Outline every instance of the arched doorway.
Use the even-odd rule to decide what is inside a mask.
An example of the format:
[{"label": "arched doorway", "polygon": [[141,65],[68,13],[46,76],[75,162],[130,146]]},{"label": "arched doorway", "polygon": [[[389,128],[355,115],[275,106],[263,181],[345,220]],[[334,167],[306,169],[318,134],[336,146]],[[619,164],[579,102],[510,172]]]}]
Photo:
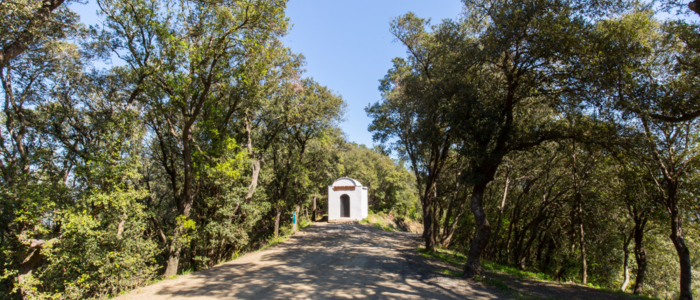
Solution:
[{"label": "arched doorway", "polygon": [[341,202],[340,211],[341,209],[340,215],[341,217],[345,217],[349,218],[350,216],[350,198],[347,194],[343,194],[340,198]]}]

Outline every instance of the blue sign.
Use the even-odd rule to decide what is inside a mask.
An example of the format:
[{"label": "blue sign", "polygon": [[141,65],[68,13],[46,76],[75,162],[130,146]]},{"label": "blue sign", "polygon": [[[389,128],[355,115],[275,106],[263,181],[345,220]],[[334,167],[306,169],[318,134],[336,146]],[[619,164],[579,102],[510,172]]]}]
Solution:
[{"label": "blue sign", "polygon": [[296,224],[296,212],[293,212],[293,224]]}]

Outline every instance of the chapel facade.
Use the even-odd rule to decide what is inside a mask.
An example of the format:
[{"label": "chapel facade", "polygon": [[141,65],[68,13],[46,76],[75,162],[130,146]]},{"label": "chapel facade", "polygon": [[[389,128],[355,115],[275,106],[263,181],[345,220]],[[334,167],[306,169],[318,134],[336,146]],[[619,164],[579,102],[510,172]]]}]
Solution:
[{"label": "chapel facade", "polygon": [[328,188],[328,220],[362,220],[368,216],[368,191],[367,187],[363,187],[359,181],[348,177],[341,177],[333,182]]}]

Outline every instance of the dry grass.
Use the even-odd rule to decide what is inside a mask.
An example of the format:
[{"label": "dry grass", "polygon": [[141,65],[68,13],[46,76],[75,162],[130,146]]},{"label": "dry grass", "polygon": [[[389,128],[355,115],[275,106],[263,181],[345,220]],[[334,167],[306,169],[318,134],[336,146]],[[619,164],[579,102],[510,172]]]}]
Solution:
[{"label": "dry grass", "polygon": [[376,214],[370,213],[368,217],[359,222],[362,224],[369,224],[377,228],[381,229],[385,231],[396,232],[400,231],[405,232],[418,233],[422,233],[423,227],[421,223],[416,221],[411,220],[406,218],[398,217],[394,217],[393,215],[380,213]]}]

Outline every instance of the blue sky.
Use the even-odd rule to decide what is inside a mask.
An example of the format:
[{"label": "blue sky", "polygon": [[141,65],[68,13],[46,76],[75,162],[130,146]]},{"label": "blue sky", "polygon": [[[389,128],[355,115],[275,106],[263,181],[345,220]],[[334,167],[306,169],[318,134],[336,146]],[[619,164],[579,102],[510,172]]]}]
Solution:
[{"label": "blue sky", "polygon": [[287,14],[293,25],[291,32],[283,40],[294,52],[303,54],[307,61],[307,75],[341,95],[347,104],[345,119],[341,126],[349,141],[372,146],[372,135],[367,130],[371,120],[363,109],[369,104],[380,100],[379,81],[391,66],[391,59],[398,56],[406,56],[405,48],[399,43],[393,42],[393,37],[389,32],[389,23],[393,18],[411,11],[424,18],[431,18],[434,24],[445,18],[456,18],[463,8],[460,0],[373,0],[340,1],[334,0],[292,0],[288,3]]},{"label": "blue sky", "polygon": [[[411,11],[424,18],[431,18],[434,24],[443,19],[457,17],[463,7],[460,0],[359,0],[351,1],[329,0],[292,0],[288,3],[287,14],[293,26],[289,34],[283,38],[285,44],[296,53],[302,53],[306,58],[307,76],[328,87],[343,97],[347,104],[345,119],[341,126],[349,141],[373,146],[371,134],[367,129],[371,121],[363,110],[369,104],[380,100],[380,94],[378,90],[379,81],[391,66],[391,59],[398,56],[405,56],[405,49],[400,43],[394,43],[389,31],[389,23],[393,18]],[[80,14],[82,22],[89,24],[99,23],[95,1],[90,0],[87,4],[72,3],[71,8]]]}]

